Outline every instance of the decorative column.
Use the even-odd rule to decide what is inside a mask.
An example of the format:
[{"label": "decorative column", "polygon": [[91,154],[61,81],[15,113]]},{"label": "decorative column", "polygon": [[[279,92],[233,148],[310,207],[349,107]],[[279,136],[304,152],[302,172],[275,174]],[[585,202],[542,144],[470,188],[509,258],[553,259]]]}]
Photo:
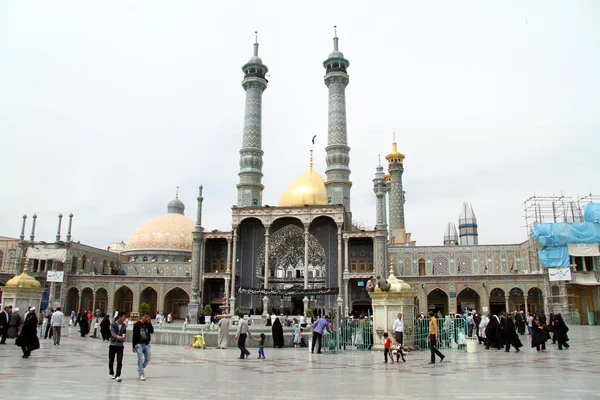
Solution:
[{"label": "decorative column", "polygon": [[200,310],[200,301],[201,291],[200,293],[201,266],[204,250],[202,245],[203,239],[202,214],[202,208],[203,198],[202,194],[203,188],[202,184],[199,188],[199,195],[197,198],[197,216],[195,228],[192,234],[193,238],[192,255],[192,280],[191,284],[192,294],[192,298],[188,306],[188,310],[191,321],[197,321]]},{"label": "decorative column", "polygon": [[61,212],[58,216],[59,218],[58,224],[58,228],[56,238],[56,242],[60,242],[61,234],[61,230],[62,220],[63,216]]},{"label": "decorative column", "polygon": [[237,186],[237,207],[262,206],[262,194],[264,187],[262,183],[263,152],[261,148],[262,138],[261,126],[262,110],[262,93],[267,87],[267,81],[265,76],[268,71],[267,67],[258,56],[258,49],[259,45],[256,37],[253,56],[242,68],[245,75],[242,84],[246,94],[243,140],[242,148],[240,152],[240,163],[239,182]]},{"label": "decorative column", "polygon": [[[308,289],[308,269],[309,253],[308,255],[309,247],[309,241],[308,243],[309,235],[309,225],[306,224],[304,227],[305,228],[304,235],[304,289]],[[308,296],[303,297],[304,310],[307,310],[309,301]]]},{"label": "decorative column", "polygon": [[67,242],[71,242],[71,233],[73,216],[74,216],[71,212],[69,215],[69,220],[68,231],[66,239]]},{"label": "decorative column", "polygon": [[524,294],[524,312],[525,318],[527,317],[528,309],[528,304],[527,300],[528,298],[527,294]]},{"label": "decorative column", "polygon": [[382,276],[386,277],[386,270],[385,266],[387,265],[386,255],[387,253],[386,248],[388,232],[387,233],[386,212],[386,187],[385,176],[383,167],[380,162],[376,169],[375,178],[373,179],[374,187],[374,192],[376,196],[376,215],[374,259],[374,270],[376,276]]},{"label": "decorative column", "polygon": [[505,296],[505,302],[506,312],[508,313],[510,312],[509,303],[509,298],[510,298],[509,296]]},{"label": "decorative column", "polygon": [[232,314],[235,310],[235,303],[236,299],[235,294],[236,272],[237,260],[237,226],[233,226],[233,252],[231,274],[231,297],[229,298],[230,304],[230,308],[229,310]]},{"label": "decorative column", "polygon": [[201,307],[204,305],[205,291],[204,292],[205,287],[206,253],[206,247],[207,239],[203,236],[201,243],[201,258],[200,262],[199,281],[199,288],[200,294],[199,303]]},{"label": "decorative column", "polygon": [[343,298],[342,295],[342,224],[338,224],[338,241],[337,245],[338,271],[337,276],[338,274],[338,289],[339,291],[337,301],[338,310],[337,314],[338,322],[342,320],[338,319],[342,317]]},{"label": "decorative column", "polygon": [[232,239],[227,238],[227,251],[226,270],[226,274],[230,274],[231,272],[231,249]]},{"label": "decorative column", "polygon": [[404,155],[399,152],[398,153],[395,133],[392,144],[392,152],[386,156],[389,172],[391,176],[390,203],[390,229],[393,235],[392,239],[397,243],[405,243],[404,195],[402,183],[403,165]]},{"label": "decorative column", "polygon": [[350,295],[348,290],[349,278],[349,269],[348,265],[349,261],[349,255],[348,246],[349,238],[346,236],[343,237],[344,243],[344,274],[343,272],[344,285],[345,305],[345,316],[348,316],[349,312]]},{"label": "decorative column", "polygon": [[30,242],[33,244],[35,236],[35,231],[37,216],[34,212],[33,217],[33,221],[31,233],[30,238]]},{"label": "decorative column", "polygon": [[326,161],[327,167],[325,172],[327,178],[325,183],[327,204],[343,204],[347,214],[351,211],[350,191],[352,184],[349,178],[351,171],[349,167],[350,158],[349,154],[350,148],[347,144],[347,131],[345,89],[350,80],[347,71],[350,63],[338,49],[338,40],[337,33],[335,30],[333,42],[334,47],[333,51],[323,63],[326,73],[324,81],[329,90],[328,125],[328,145],[326,149]]},{"label": "decorative column", "polygon": [[[269,276],[270,272],[269,267],[269,230],[270,226],[266,224],[265,229],[265,255],[264,278],[264,290],[268,289],[269,281]],[[266,317],[268,311],[269,301],[269,297],[265,295],[262,300],[263,304],[263,311],[262,315]]]}]

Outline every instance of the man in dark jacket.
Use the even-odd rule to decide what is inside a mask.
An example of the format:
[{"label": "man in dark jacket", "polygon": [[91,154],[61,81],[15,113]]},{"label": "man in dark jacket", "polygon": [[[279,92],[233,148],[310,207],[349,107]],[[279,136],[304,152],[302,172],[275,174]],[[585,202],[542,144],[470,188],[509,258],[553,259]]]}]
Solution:
[{"label": "man in dark jacket", "polygon": [[150,351],[151,347],[150,346],[151,336],[154,332],[149,313],[142,313],[141,319],[134,324],[133,331],[133,337],[132,342],[133,348],[133,352],[137,354],[138,373],[140,380],[145,381],[145,369],[149,362],[151,356]]},{"label": "man in dark jacket", "polygon": [[[127,314],[121,310],[118,314],[117,318],[111,325],[111,336],[109,348],[109,372],[111,379],[115,379],[119,382],[122,380],[121,375],[122,364],[126,327],[125,321]],[[114,367],[115,355],[117,359],[117,364],[116,375],[114,372],[113,365]]]}]

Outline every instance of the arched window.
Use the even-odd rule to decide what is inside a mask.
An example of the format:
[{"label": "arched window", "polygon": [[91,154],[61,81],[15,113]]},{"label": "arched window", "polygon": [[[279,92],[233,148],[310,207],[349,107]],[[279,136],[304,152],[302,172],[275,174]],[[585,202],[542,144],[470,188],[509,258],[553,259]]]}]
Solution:
[{"label": "arched window", "polygon": [[320,271],[318,270],[315,271],[315,275],[318,279],[320,276]]},{"label": "arched window", "polygon": [[366,272],[366,263],[365,261],[361,261],[360,264],[360,272]]},{"label": "arched window", "polygon": [[84,254],[84,256],[82,256],[82,270],[86,270],[87,264],[87,258]]},{"label": "arched window", "polygon": [[148,262],[148,257],[147,256],[143,256],[142,261],[144,262]]},{"label": "arched window", "polygon": [[211,265],[211,271],[209,272],[213,272],[213,273],[217,271],[218,269],[218,267],[217,260],[212,260]]},{"label": "arched window", "polygon": [[426,276],[426,263],[425,259],[422,258],[418,260],[418,275],[421,276]]},{"label": "arched window", "polygon": [[357,268],[358,266],[357,262],[354,260],[352,261],[351,262],[351,272],[358,272]]},{"label": "arched window", "polygon": [[313,278],[313,271],[308,271],[308,278]]},{"label": "arched window", "polygon": [[221,260],[219,264],[219,271],[223,273],[226,269],[225,264],[226,266],[225,260]]},{"label": "arched window", "polygon": [[368,262],[368,271],[371,272],[373,271],[373,261],[371,260],[369,261]]},{"label": "arched window", "polygon": [[293,276],[292,276],[293,274],[291,270],[288,270],[286,274],[286,277],[291,279]]}]

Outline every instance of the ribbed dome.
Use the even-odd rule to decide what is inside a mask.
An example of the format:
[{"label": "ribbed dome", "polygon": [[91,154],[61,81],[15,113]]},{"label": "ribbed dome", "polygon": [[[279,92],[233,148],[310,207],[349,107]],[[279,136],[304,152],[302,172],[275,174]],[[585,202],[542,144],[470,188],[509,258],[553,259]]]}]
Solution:
[{"label": "ribbed dome", "polygon": [[124,252],[130,251],[151,250],[184,251],[191,252],[192,248],[192,232],[195,227],[195,221],[179,213],[170,213],[150,221],[139,228],[132,234],[126,244]]},{"label": "ribbed dome", "polygon": [[171,213],[184,214],[185,208],[185,207],[184,203],[180,200],[177,198],[168,203],[168,212]]},{"label": "ribbed dome", "polygon": [[316,205],[326,205],[326,191],[323,177],[315,171],[310,169],[304,173],[291,184],[287,188],[282,195],[279,202],[279,206],[293,206]]},{"label": "ribbed dome", "polygon": [[5,286],[8,287],[33,288],[41,288],[41,283],[37,280],[26,273],[25,269],[22,274],[14,277],[8,281],[7,281]]}]

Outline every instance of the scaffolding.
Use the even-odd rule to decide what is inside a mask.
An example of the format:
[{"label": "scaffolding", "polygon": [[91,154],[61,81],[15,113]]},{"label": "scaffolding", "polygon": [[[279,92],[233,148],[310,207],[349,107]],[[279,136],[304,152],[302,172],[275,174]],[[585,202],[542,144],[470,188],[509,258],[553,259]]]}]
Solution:
[{"label": "scaffolding", "polygon": [[[535,240],[532,236],[532,228],[535,223],[583,222],[583,211],[585,206],[592,202],[600,202],[600,196],[590,193],[583,196],[578,196],[576,200],[569,196],[565,196],[561,191],[561,195],[543,196],[534,195],[523,202],[524,212],[525,226],[529,243],[528,261],[530,271],[534,268],[541,270],[539,263],[537,250],[542,248]],[[550,289],[547,275],[545,278],[546,288],[546,305],[551,307],[554,304],[560,304],[565,296],[567,296],[567,292],[564,286],[558,291]],[[546,312],[549,312],[547,307]]]}]

